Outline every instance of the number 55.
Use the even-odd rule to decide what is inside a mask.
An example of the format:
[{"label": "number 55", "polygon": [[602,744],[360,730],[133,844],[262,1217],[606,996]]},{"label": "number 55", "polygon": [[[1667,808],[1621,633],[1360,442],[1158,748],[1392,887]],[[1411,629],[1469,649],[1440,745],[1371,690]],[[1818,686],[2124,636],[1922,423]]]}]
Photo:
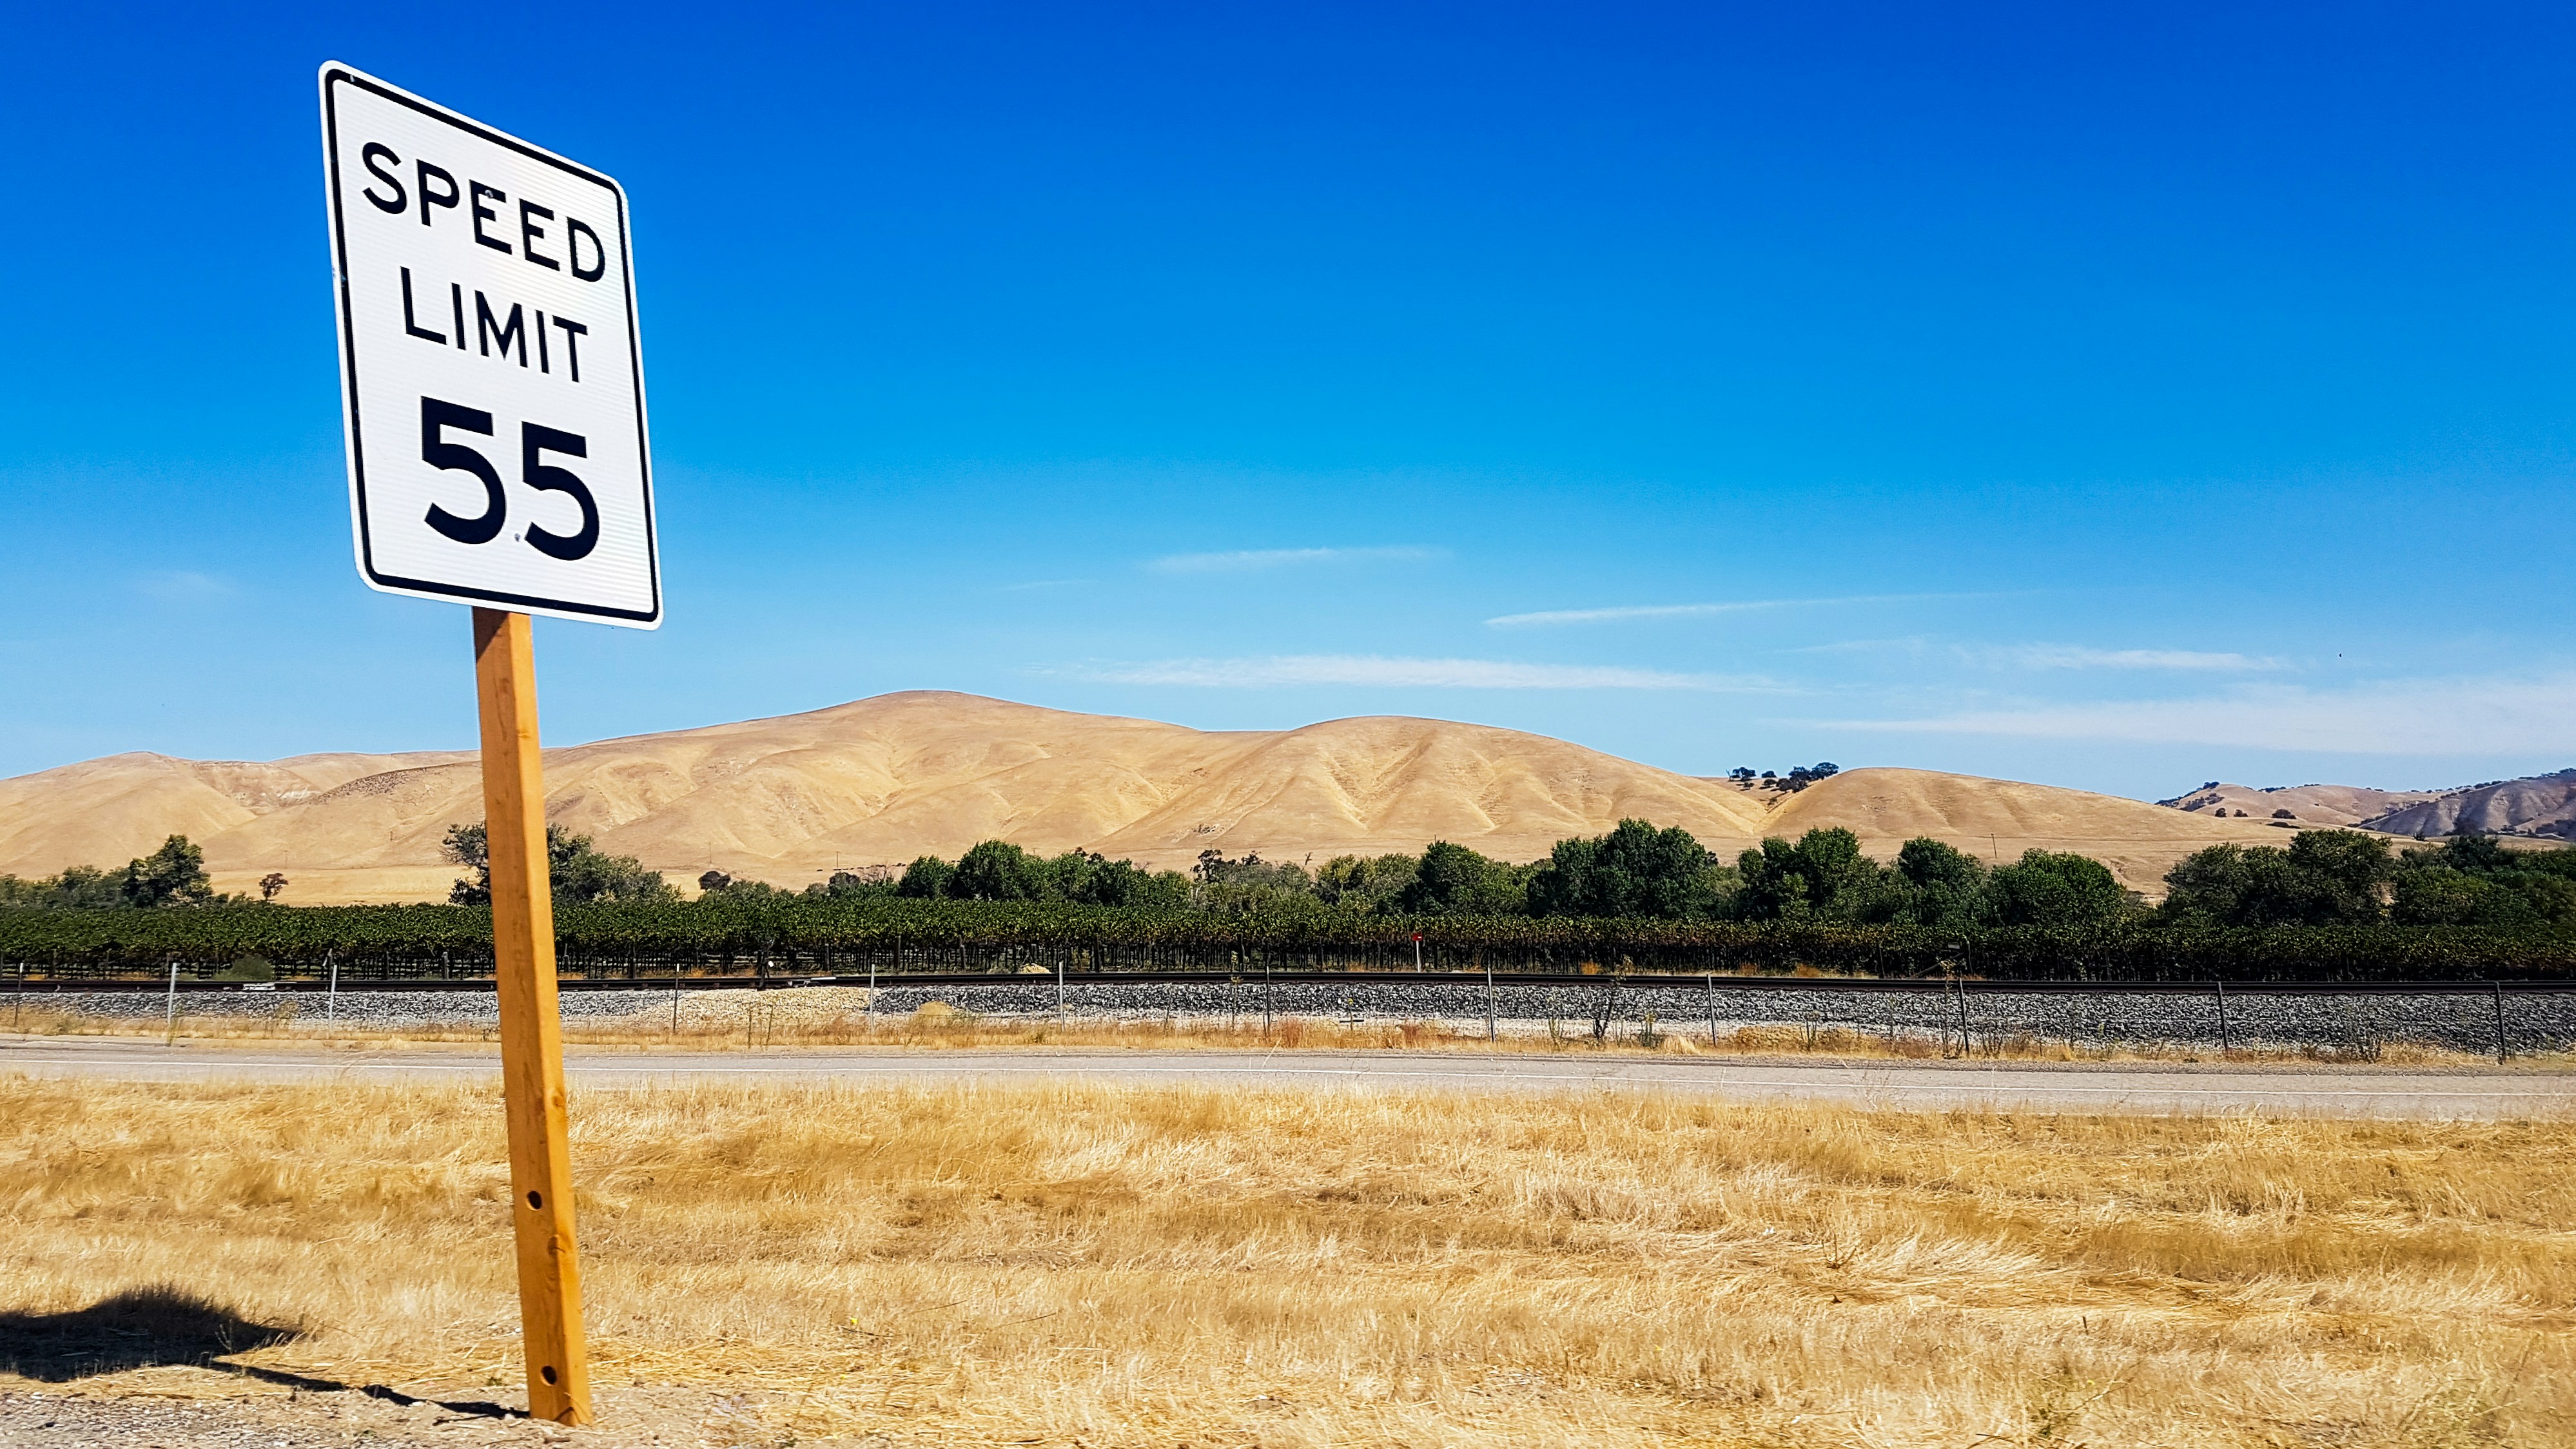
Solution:
[{"label": "number 55", "polygon": [[[442,535],[464,544],[483,544],[498,536],[506,519],[507,499],[502,480],[487,458],[468,445],[443,440],[443,428],[491,436],[494,430],[491,413],[424,396],[421,400],[422,459],[436,469],[468,472],[484,484],[487,506],[479,517],[461,518],[433,502],[424,520]],[[571,494],[581,510],[581,526],[571,535],[559,535],[532,524],[525,531],[525,542],[554,558],[570,562],[587,556],[597,545],[600,521],[595,500],[583,481],[569,470],[542,462],[541,454],[549,452],[575,457],[587,457],[585,437],[531,423],[522,423],[522,480],[533,489]]]}]

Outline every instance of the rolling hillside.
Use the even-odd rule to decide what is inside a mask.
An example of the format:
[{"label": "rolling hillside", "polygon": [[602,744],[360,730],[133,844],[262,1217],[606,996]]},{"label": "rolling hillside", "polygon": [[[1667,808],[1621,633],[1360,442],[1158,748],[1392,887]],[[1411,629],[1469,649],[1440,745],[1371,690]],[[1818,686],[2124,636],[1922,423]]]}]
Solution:
[{"label": "rolling hillside", "polygon": [[[2101,856],[2133,886],[2153,890],[2174,859],[2218,840],[2279,844],[2286,836],[2256,821],[2201,815],[2085,792],[1900,769],[1857,769],[1786,797],[1664,771],[1549,738],[1483,726],[1395,717],[1342,719],[1281,732],[1208,732],[1149,721],[1071,713],[952,693],[908,691],[803,714],[548,749],[549,818],[685,882],[709,867],[796,887],[841,866],[897,863],[999,837],[1048,853],[1078,847],[1184,869],[1205,849],[1288,858],[1418,848],[1441,837],[1511,860],[1536,858],[1564,836],[1601,833],[1626,816],[1684,827],[1721,852],[1819,825],[1848,825],[1879,855],[1918,833],[2006,859],[2033,845]],[[199,762],[146,754],[116,755],[0,782],[0,871],[37,876],[74,864],[117,865],[177,832],[201,842],[220,888],[238,890],[272,869],[294,881],[282,899],[309,902],[438,898],[456,871],[438,861],[437,842],[448,825],[480,819],[479,774],[473,754],[315,755],[267,763]]]},{"label": "rolling hillside", "polygon": [[2372,821],[2372,828],[2399,834],[2433,836],[2470,832],[2565,838],[2576,837],[2576,768],[2544,775],[2466,787],[2394,809]]},{"label": "rolling hillside", "polygon": [[2388,791],[2362,787],[2319,784],[2260,788],[2215,781],[2201,789],[2159,804],[2193,813],[2238,815],[2255,820],[2286,818],[2308,827],[2357,827],[2386,816],[2392,812],[2441,798],[2442,791]]},{"label": "rolling hillside", "polygon": [[2341,825],[2418,838],[2475,833],[2542,838],[2576,839],[2576,768],[2547,774],[2444,790],[2397,792],[2348,786],[2314,785],[2260,789],[2219,782],[2160,804],[2188,812],[2217,816],[2293,820],[2302,826]]}]

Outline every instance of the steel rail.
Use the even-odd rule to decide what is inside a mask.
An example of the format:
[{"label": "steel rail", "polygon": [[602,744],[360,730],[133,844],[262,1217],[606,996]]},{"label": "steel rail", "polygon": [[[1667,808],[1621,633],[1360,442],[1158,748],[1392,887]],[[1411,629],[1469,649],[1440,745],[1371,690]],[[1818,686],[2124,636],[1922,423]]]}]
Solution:
[{"label": "steel rail", "polygon": [[[1639,973],[1625,975],[1497,972],[1490,977],[1493,985],[1638,989],[1741,990],[1792,992],[1938,994],[1964,988],[1974,995],[2213,995],[2223,985],[2218,978],[2178,981],[2068,980]],[[2550,994],[2576,992],[2576,979],[2506,980],[2230,981],[2223,982],[2229,995],[2433,995]],[[629,991],[776,990],[810,986],[867,987],[867,976],[775,975],[561,979],[562,992]],[[1481,992],[1489,979],[1481,972],[1399,971],[1281,971],[1269,979],[1282,986],[1361,985],[1441,986]],[[1254,985],[1258,979],[1221,971],[1074,973],[1063,979],[1068,986]],[[1028,985],[1052,990],[1056,977],[973,972],[880,974],[874,979],[878,990],[908,987]],[[74,979],[38,977],[18,988],[28,996],[169,992],[171,983],[159,978]],[[338,994],[492,992],[493,979],[364,979],[342,975],[336,986]],[[179,994],[324,995],[332,989],[326,982],[298,980],[255,983],[182,980],[175,984]],[[0,999],[14,994],[8,985],[0,985]]]}]

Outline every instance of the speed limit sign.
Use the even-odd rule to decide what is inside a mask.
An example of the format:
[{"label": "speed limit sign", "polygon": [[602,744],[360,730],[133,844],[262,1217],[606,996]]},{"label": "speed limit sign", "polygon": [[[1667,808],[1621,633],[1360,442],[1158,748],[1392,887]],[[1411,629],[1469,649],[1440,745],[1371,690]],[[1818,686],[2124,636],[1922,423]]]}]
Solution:
[{"label": "speed limit sign", "polygon": [[529,1414],[575,1425],[591,1418],[564,1075],[531,613],[650,629],[662,619],[626,197],[613,179],[343,65],[326,63],[319,74],[355,548],[362,580],[379,591],[471,604],[495,984]]},{"label": "speed limit sign", "polygon": [[329,65],[320,76],[356,562],[367,585],[383,591],[640,628],[658,627],[662,614],[626,197],[613,179],[343,65]]}]

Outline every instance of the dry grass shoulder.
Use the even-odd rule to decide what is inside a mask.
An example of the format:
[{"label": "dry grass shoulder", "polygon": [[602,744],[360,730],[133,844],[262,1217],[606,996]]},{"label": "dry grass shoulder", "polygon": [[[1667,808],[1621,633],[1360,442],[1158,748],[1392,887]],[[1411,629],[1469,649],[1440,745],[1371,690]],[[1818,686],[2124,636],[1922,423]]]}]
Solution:
[{"label": "dry grass shoulder", "polygon": [[[1902,1114],[1661,1099],[1059,1086],[984,1088],[695,1087],[583,1093],[574,1111],[591,1324],[603,1386],[680,1385],[706,1395],[698,1432],[723,1442],[1188,1445],[2558,1445],[2576,1440],[2574,1126]],[[489,1089],[156,1086],[0,1081],[0,1369],[99,1391],[256,1392],[257,1384],[191,1367],[89,1365],[52,1358],[35,1326],[117,1292],[166,1284],[249,1323],[221,1363],[338,1381],[501,1397],[517,1369],[498,1099]]]},{"label": "dry grass shoulder", "polygon": [[[2309,1061],[2474,1068],[2494,1061],[2490,1055],[2407,1041],[2220,1048],[2166,1042],[2077,1040],[2020,1033],[1972,1032],[1964,1045],[1947,1034],[1814,1023],[1725,1025],[1717,1034],[1692,1025],[1629,1020],[1614,1024],[1567,1018],[1538,1031],[1519,1026],[1490,1040],[1475,1026],[1434,1020],[1348,1022],[1316,1017],[1069,1018],[1058,1020],[977,1016],[936,1002],[898,1016],[729,992],[696,993],[685,1013],[563,1019],[562,1039],[571,1046],[690,1051],[870,1047],[927,1050],[984,1050],[1028,1046],[1195,1050],[1428,1050],[1473,1053],[1975,1060],[2025,1062],[2293,1063]],[[291,1013],[186,1016],[172,1030],[157,1018],[22,1011],[8,1028],[16,1036],[104,1036],[245,1045],[290,1041],[317,1044],[493,1044],[499,1039],[495,1023],[423,1022],[396,1026],[327,1021]],[[2517,1052],[2512,1065],[2525,1072],[2576,1070],[2576,1053]]]}]

